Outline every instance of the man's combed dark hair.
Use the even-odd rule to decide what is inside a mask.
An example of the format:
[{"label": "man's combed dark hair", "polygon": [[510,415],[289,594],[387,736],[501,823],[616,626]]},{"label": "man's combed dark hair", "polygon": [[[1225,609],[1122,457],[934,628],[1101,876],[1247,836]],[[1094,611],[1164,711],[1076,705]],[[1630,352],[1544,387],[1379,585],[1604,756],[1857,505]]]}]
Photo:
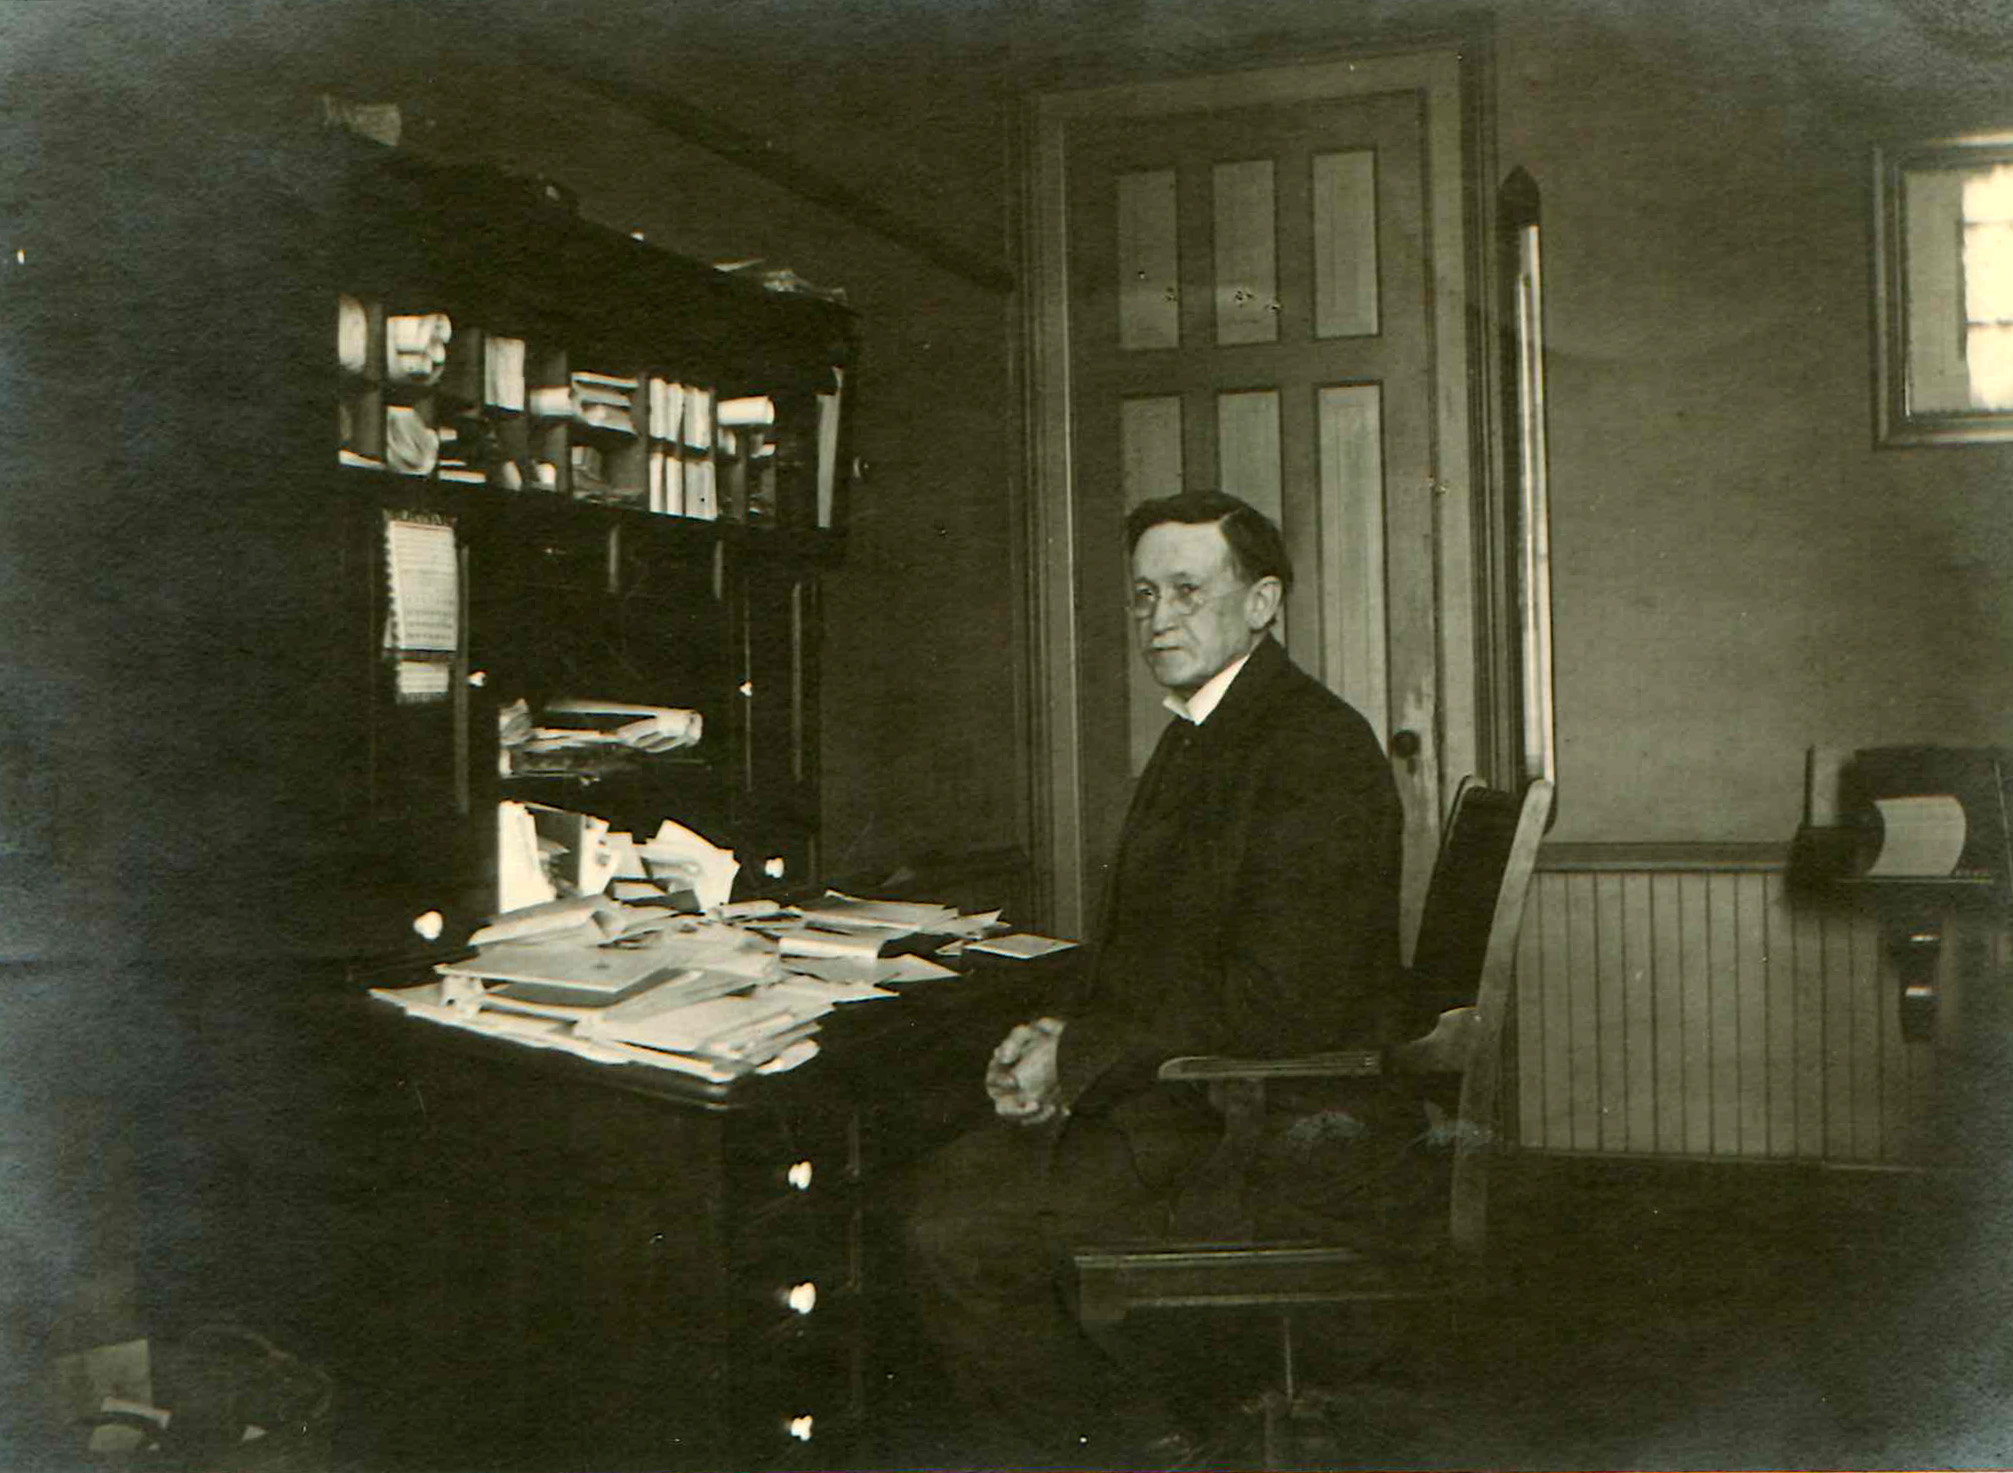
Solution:
[{"label": "man's combed dark hair", "polygon": [[1147,530],[1162,523],[1219,524],[1230,550],[1234,572],[1247,584],[1269,576],[1278,578],[1284,591],[1291,591],[1293,570],[1280,531],[1270,519],[1242,499],[1218,490],[1197,490],[1141,502],[1126,517],[1126,547],[1129,555]]}]

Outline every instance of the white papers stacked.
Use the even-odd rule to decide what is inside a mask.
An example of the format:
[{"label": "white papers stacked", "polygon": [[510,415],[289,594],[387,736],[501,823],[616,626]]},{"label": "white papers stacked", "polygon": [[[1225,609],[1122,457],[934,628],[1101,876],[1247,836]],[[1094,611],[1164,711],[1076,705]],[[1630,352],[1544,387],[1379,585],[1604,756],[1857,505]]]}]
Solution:
[{"label": "white papers stacked", "polygon": [[625,948],[569,934],[499,942],[482,947],[470,958],[437,964],[435,971],[443,977],[467,976],[492,984],[523,984],[578,994],[576,1001],[584,1004],[597,997],[604,1002],[634,991],[675,971],[654,948]]},{"label": "white papers stacked", "polygon": [[829,891],[822,899],[798,908],[804,919],[812,924],[857,929],[893,929],[905,934],[935,930],[959,917],[955,908],[938,904],[855,898],[836,891]]},{"label": "white papers stacked", "polygon": [[639,384],[636,378],[576,370],[571,376],[573,417],[581,424],[631,435],[637,433],[632,410],[632,398]]},{"label": "white papers stacked", "polygon": [[[479,1033],[503,1037],[520,1044],[555,1049],[603,1063],[646,1063],[687,1073],[715,1083],[727,1083],[750,1072],[750,1066],[699,1057],[648,1050],[582,1035],[573,1024],[559,1019],[536,1017],[487,1009],[472,1011],[450,1006],[444,1000],[442,982],[405,989],[372,989],[372,995],[395,1005],[411,1017]],[[815,1052],[815,1043],[805,1040],[811,1046],[785,1065],[787,1049],[766,1067],[790,1066]]]},{"label": "white papers stacked", "polygon": [[386,320],[386,374],[392,382],[411,384],[432,384],[440,378],[452,332],[451,321],[445,313],[389,316]]},{"label": "white papers stacked", "polygon": [[647,409],[649,429],[653,437],[662,440],[675,440],[679,438],[685,407],[685,388],[682,384],[655,378],[648,380],[647,393]]},{"label": "white papers stacked", "polygon": [[692,1002],[674,993],[663,1000],[648,992],[580,1022],[577,1029],[589,1038],[610,1040],[659,1051],[700,1056],[729,1064],[756,1065],[774,1058],[792,1044],[814,1032],[816,1019],[831,1011],[831,1002],[801,992],[764,986]]},{"label": "white papers stacked", "polygon": [[[548,702],[544,709],[547,724],[533,727],[525,744],[528,750],[541,751],[573,746],[622,746],[649,753],[669,751],[696,745],[703,736],[703,719],[697,711],[608,701],[569,698]],[[563,725],[553,720],[554,716],[573,718]]]},{"label": "white papers stacked", "polygon": [[[661,879],[672,872],[700,893],[709,913],[700,916],[593,894],[550,899],[506,914],[475,934],[475,955],[437,965],[438,981],[423,988],[373,992],[416,1017],[606,1062],[646,1063],[718,1082],[795,1067],[816,1054],[818,1020],[841,1005],[902,996],[892,985],[955,977],[957,973],[922,955],[880,956],[882,947],[922,931],[959,937],[980,936],[997,924],[998,911],[962,917],[950,906],[864,899],[833,892],[800,911],[769,901],[725,902],[738,867],[730,854],[668,820],[648,842],[630,844],[615,868],[647,867]],[[1029,956],[1072,944],[1037,937],[1008,937],[986,949]],[[654,885],[631,879],[620,882],[650,896],[662,894]]]},{"label": "white papers stacked", "polygon": [[526,343],[524,339],[491,335],[484,341],[484,397],[487,404],[509,411],[522,411],[526,404]]},{"label": "white papers stacked", "polygon": [[912,935],[908,930],[885,928],[820,928],[809,923],[798,922],[768,927],[784,957],[872,960],[879,957],[884,946]]}]

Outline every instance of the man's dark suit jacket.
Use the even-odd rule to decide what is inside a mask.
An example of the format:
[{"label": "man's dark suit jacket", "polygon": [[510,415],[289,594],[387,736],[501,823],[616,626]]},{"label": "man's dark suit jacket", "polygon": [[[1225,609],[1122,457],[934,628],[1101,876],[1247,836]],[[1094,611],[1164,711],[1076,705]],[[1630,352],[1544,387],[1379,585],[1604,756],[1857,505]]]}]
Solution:
[{"label": "man's dark suit jacket", "polygon": [[1259,1056],[1378,1046],[1403,1017],[1397,937],[1402,814],[1394,780],[1375,734],[1359,712],[1303,673],[1269,635],[1261,641],[1205,723],[1172,720],[1136,789],[1109,882],[1085,1005],[1072,1013],[1059,1045],[1063,1102],[1075,1111],[1105,1114],[1130,1133],[1165,1122],[1165,1093],[1153,1073],[1165,1058],[1196,1052]]}]

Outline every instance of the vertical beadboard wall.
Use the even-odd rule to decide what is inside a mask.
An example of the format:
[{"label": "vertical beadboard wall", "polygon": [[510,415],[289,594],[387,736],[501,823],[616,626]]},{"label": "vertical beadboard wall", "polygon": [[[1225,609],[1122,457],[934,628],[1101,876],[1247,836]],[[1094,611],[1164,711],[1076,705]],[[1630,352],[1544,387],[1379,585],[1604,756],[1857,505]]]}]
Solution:
[{"label": "vertical beadboard wall", "polygon": [[1546,851],[1532,885],[1520,939],[1514,1023],[1516,1137],[1524,1147],[1556,1151],[1813,1160],[1901,1165],[1921,1163],[1937,1144],[1928,1126],[1936,1080],[1935,1043],[1903,1041],[1895,972],[1874,916],[1850,909],[1814,905],[1788,897],[1780,849],[1631,852],[1626,846],[1574,845]]}]

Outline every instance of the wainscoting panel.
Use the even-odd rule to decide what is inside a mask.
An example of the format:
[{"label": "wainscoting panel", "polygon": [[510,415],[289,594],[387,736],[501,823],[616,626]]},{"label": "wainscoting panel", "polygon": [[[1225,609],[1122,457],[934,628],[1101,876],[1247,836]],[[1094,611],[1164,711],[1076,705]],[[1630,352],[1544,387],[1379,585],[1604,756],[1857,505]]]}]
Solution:
[{"label": "wainscoting panel", "polygon": [[[1931,1150],[1936,1045],[1901,1038],[1895,972],[1874,916],[1851,909],[1790,901],[1779,849],[1761,855],[1705,845],[1690,854],[1615,846],[1559,846],[1540,859],[1521,934],[1514,1026],[1517,1138],[1526,1147],[1560,1151],[1715,1157],[1780,1158],[1895,1165],[1920,1164]],[[1944,978],[1952,975],[1954,945],[1945,945]]]}]

